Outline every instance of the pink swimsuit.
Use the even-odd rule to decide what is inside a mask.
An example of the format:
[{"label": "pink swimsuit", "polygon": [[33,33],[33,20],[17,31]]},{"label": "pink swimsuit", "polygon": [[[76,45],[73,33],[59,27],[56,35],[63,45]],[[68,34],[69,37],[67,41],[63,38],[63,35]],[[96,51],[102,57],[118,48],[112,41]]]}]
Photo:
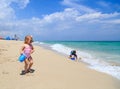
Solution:
[{"label": "pink swimsuit", "polygon": [[29,58],[31,55],[30,56],[32,48],[30,44],[29,46],[24,48],[24,53],[27,58]]}]

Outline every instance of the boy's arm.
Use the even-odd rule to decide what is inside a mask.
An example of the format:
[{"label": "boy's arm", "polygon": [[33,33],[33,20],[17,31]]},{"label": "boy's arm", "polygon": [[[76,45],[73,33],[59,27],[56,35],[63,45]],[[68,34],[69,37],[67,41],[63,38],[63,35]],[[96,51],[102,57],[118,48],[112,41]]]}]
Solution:
[{"label": "boy's arm", "polygon": [[77,62],[78,58],[77,55],[75,53],[76,60]]}]

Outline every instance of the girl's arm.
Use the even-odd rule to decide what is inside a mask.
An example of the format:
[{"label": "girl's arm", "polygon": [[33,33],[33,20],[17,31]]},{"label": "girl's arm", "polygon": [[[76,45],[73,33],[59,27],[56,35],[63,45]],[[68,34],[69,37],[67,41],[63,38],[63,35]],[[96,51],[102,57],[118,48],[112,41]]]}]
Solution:
[{"label": "girl's arm", "polygon": [[24,54],[23,53],[25,46],[26,45],[23,45],[20,51],[20,54]]},{"label": "girl's arm", "polygon": [[31,47],[32,47],[31,54],[34,52],[34,48],[32,44]]}]

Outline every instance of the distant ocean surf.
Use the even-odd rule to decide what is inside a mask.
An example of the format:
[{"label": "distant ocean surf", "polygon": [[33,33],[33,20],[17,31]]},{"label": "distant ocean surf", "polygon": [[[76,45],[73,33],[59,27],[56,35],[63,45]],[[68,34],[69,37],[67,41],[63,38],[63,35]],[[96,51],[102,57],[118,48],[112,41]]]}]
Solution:
[{"label": "distant ocean surf", "polygon": [[34,44],[39,45],[45,47],[47,47],[58,52],[63,54],[67,56],[69,55],[71,50],[75,49],[77,51],[78,59],[79,57],[83,58],[80,60],[88,64],[88,67],[96,70],[102,72],[109,74],[117,78],[118,79],[120,79],[120,42],[108,41],[110,42],[106,41],[102,41],[98,42],[97,41],[93,42],[89,42],[75,41],[50,41],[46,42],[34,42]]}]

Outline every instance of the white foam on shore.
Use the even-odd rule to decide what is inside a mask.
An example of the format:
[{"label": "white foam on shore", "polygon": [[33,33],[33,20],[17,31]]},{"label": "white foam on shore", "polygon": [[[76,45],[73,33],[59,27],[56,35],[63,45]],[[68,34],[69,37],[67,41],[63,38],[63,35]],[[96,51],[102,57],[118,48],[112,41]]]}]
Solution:
[{"label": "white foam on shore", "polygon": [[[87,66],[92,69],[95,69],[97,71],[106,73],[113,76],[114,77],[120,80],[120,66],[112,65],[109,63],[103,60],[99,59],[98,59],[92,55],[88,52],[89,53],[85,52],[84,52],[79,49],[80,50],[76,49],[75,49],[77,52],[78,58],[82,58],[80,60],[90,65]],[[69,56],[69,55],[71,51],[72,50],[75,48],[64,46],[66,45],[58,44],[47,44],[43,42],[34,42],[35,45],[39,45],[44,47],[49,48],[53,50],[66,55]]]},{"label": "white foam on shore", "polygon": [[33,44],[37,45],[46,44],[43,42],[36,41],[37,42],[33,42]]},{"label": "white foam on shore", "polygon": [[[120,66],[112,65],[111,65],[105,61],[104,60],[96,59],[90,54],[85,52],[83,52],[79,50],[75,49],[77,50],[78,59],[79,57],[82,58],[81,60],[86,63],[89,64],[89,68],[94,69],[98,71],[106,73],[113,76],[114,77],[120,80]],[[55,44],[51,45],[51,48],[56,51],[57,51],[66,55],[69,55],[71,50],[73,50],[73,48],[68,47],[61,44]]]}]

